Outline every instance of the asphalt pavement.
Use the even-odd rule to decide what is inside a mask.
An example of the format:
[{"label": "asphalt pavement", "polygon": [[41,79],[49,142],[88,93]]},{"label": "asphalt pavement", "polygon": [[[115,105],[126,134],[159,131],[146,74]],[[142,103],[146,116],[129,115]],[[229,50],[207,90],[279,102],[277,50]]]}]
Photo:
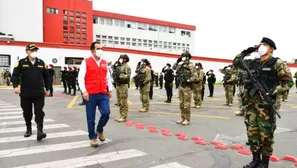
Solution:
[{"label": "asphalt pavement", "polygon": [[[246,139],[246,129],[243,121],[243,117],[235,116],[234,112],[238,111],[237,106],[237,97],[234,98],[234,103],[232,107],[224,106],[225,100],[222,86],[216,86],[214,97],[209,98],[207,87],[204,100],[201,109],[192,109],[191,123],[187,126],[178,125],[174,122],[179,119],[180,115],[177,89],[174,89],[173,100],[171,104],[165,103],[165,89],[154,88],[154,98],[150,101],[151,107],[149,113],[140,113],[141,103],[139,99],[139,91],[133,87],[129,89],[129,114],[127,123],[119,123],[113,120],[119,115],[118,107],[114,105],[116,101],[115,90],[110,101],[112,112],[104,133],[107,140],[96,148],[90,147],[88,138],[85,107],[79,105],[81,98],[80,94],[73,96],[62,94],[61,88],[56,88],[54,96],[46,98],[46,104],[44,110],[46,114],[44,130],[48,137],[40,142],[36,141],[36,127],[34,123],[33,135],[29,138],[23,138],[25,127],[20,104],[19,96],[15,95],[11,88],[0,88],[0,168],[20,167],[25,168],[69,168],[76,167],[99,168],[239,168],[252,160],[252,156],[238,151],[248,151],[249,147],[245,145]],[[297,105],[297,94],[294,87],[290,92],[288,102],[282,102],[281,113],[282,118],[277,121],[278,128],[275,135],[274,156],[275,162],[271,162],[270,168],[281,168],[294,167],[297,155],[297,135],[296,131]],[[243,150],[232,149],[237,146],[243,147]],[[203,139],[197,142],[192,138]],[[101,117],[98,112],[97,120]],[[185,134],[180,136],[175,134]],[[219,143],[223,145],[214,145]]]}]

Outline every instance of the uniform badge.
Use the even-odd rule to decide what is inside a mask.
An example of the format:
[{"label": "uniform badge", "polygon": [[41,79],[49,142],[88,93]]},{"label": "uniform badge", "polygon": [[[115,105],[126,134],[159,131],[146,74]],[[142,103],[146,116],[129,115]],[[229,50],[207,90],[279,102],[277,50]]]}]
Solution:
[{"label": "uniform badge", "polygon": [[37,66],[40,68],[44,68],[44,66],[40,65]]},{"label": "uniform badge", "polygon": [[22,65],[22,67],[29,67],[29,65]]}]

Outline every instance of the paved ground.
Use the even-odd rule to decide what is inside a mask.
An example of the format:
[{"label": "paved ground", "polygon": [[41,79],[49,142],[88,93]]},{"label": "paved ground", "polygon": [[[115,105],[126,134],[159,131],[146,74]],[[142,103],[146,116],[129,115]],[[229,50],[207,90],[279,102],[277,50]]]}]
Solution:
[{"label": "paved ground", "polygon": [[[19,97],[13,94],[11,89],[0,89],[0,168],[21,167],[39,168],[48,167],[54,167],[123,168],[238,168],[250,161],[251,156],[237,154],[235,149],[222,150],[216,149],[209,143],[213,140],[217,140],[229,146],[233,144],[244,144],[246,139],[243,118],[233,115],[237,109],[235,100],[233,107],[224,107],[223,89],[218,85],[215,90],[215,98],[208,98],[207,90],[205,100],[201,109],[192,109],[192,123],[188,126],[182,126],[174,123],[179,117],[179,109],[176,91],[174,89],[174,100],[172,104],[165,104],[165,90],[154,89],[154,98],[151,102],[151,111],[147,113],[140,113],[136,111],[141,107],[138,91],[133,88],[129,89],[129,100],[130,108],[129,119],[135,123],[144,123],[145,129],[137,129],[134,125],[130,127],[114,121],[118,114],[118,109],[115,105],[115,92],[111,101],[112,112],[110,121],[105,129],[105,136],[110,140],[96,148],[89,147],[85,117],[85,109],[77,104],[82,100],[80,96],[74,97],[61,94],[61,89],[56,89],[55,97],[47,98],[45,108],[46,116],[45,131],[49,137],[41,142],[36,142],[36,130],[33,136],[24,140],[23,135],[25,128],[19,105]],[[281,109],[282,119],[278,120],[279,127],[275,136],[275,156],[281,158],[286,155],[296,156],[297,136],[296,130],[297,126],[295,121],[297,117],[296,108],[297,93],[292,89],[288,102],[284,102]],[[271,163],[271,167],[280,168],[292,167],[294,162],[282,160],[276,163]],[[191,136],[198,136],[204,139],[208,144],[204,146],[196,144],[191,140]],[[190,139],[186,140],[179,140],[174,134],[181,131]],[[170,136],[164,136],[160,133],[160,129],[167,129],[174,135]],[[155,133],[148,132],[147,126],[155,126],[159,132]]]}]

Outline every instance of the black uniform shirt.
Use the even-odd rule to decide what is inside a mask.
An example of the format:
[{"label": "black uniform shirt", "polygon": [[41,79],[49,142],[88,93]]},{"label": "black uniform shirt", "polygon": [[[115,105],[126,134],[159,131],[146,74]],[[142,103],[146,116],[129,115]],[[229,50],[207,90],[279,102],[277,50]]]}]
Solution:
[{"label": "black uniform shirt", "polygon": [[20,96],[28,97],[43,96],[44,94],[44,87],[48,92],[49,88],[49,75],[47,69],[45,68],[45,64],[42,59],[36,58],[33,66],[32,64],[28,57],[25,58],[20,60],[19,60],[17,64],[15,65],[12,76],[12,81],[11,79],[14,88],[19,87],[18,86],[20,82],[21,87],[20,92],[21,90]]},{"label": "black uniform shirt", "polygon": [[174,80],[174,71],[171,69],[165,69],[165,66],[162,70],[163,73],[165,73],[165,77],[164,78],[165,82],[172,83]]}]

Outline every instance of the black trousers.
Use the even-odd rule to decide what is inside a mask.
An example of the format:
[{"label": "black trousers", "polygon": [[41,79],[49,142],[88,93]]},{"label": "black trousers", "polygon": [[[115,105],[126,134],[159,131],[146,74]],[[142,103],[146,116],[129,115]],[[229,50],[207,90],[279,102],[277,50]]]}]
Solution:
[{"label": "black trousers", "polygon": [[31,121],[33,117],[33,106],[34,104],[34,108],[35,122],[38,124],[43,124],[45,114],[43,110],[43,109],[45,102],[45,98],[44,96],[28,97],[24,97],[22,96],[20,97],[21,101],[21,107],[23,111],[23,116],[25,120],[26,124],[26,126],[31,126]]},{"label": "black trousers", "polygon": [[212,83],[208,83],[209,90],[210,94],[209,96],[213,96],[214,90],[214,84]]},{"label": "black trousers", "polygon": [[151,84],[150,87],[149,95],[150,99],[153,99],[153,84]]},{"label": "black trousers", "polygon": [[203,102],[204,99],[205,87],[203,85],[201,93],[201,99]]},{"label": "black trousers", "polygon": [[160,89],[164,88],[163,87],[163,82],[159,82],[160,86]]},{"label": "black trousers", "polygon": [[67,84],[66,80],[62,80],[62,82],[64,89],[64,93],[67,93]]},{"label": "black trousers", "polygon": [[171,82],[165,82],[165,88],[168,102],[169,101],[171,101],[173,95],[173,91],[171,90],[173,90],[172,86],[173,88],[173,83]]},{"label": "black trousers", "polygon": [[76,81],[71,81],[71,87],[73,90],[73,94],[76,94]]},{"label": "black trousers", "polygon": [[53,97],[53,80],[51,80],[50,83],[49,88],[51,97],[52,95]]}]

